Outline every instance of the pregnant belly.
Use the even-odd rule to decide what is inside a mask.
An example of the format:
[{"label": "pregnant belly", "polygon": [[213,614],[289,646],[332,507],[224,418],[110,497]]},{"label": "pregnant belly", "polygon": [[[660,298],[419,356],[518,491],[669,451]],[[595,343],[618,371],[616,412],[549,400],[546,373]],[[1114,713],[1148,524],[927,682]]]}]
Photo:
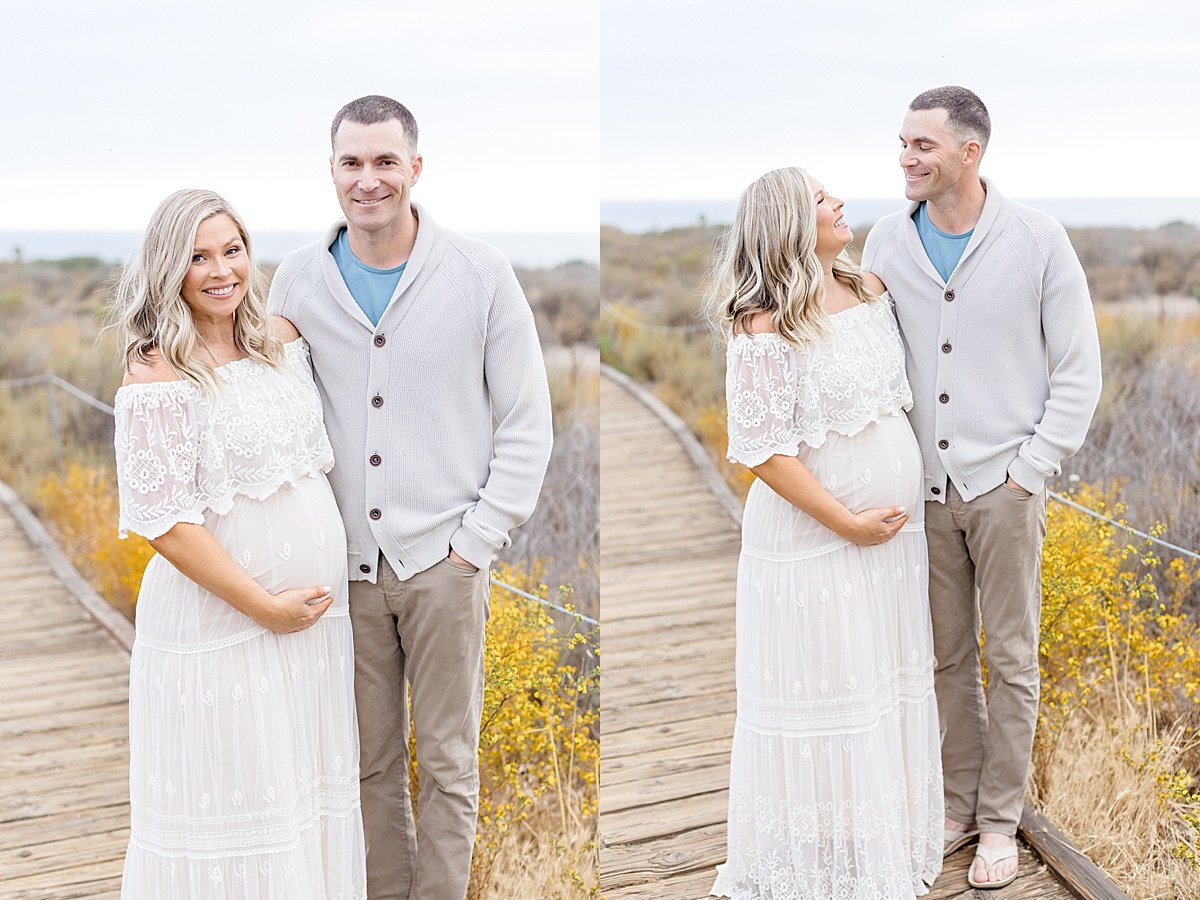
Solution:
[{"label": "pregnant belly", "polygon": [[[802,444],[798,457],[832,496],[853,512],[897,506],[906,506],[910,524],[923,523],[922,465],[918,446],[906,416],[885,416],[854,436],[830,434],[820,448],[814,449]],[[843,541],[838,535],[776,494],[761,481],[755,481],[747,498],[743,523],[743,547],[760,554],[789,558],[822,551]]]},{"label": "pregnant belly", "polygon": [[[288,589],[329,585],[336,600],[325,615],[345,613],[347,601],[345,532],[326,477],[317,475],[280,488],[262,501],[238,495],[231,510],[222,516],[209,512],[204,526],[241,569],[271,594]],[[259,630],[259,625],[179,572],[165,559],[156,555],[147,567],[138,600],[136,616],[138,639],[167,645],[196,648],[239,640]]]},{"label": "pregnant belly", "polygon": [[922,466],[919,448],[906,415],[884,416],[853,436],[830,434],[823,445],[815,450],[802,445],[799,457],[831,495],[853,512],[892,506],[906,506],[911,517],[921,516]]}]

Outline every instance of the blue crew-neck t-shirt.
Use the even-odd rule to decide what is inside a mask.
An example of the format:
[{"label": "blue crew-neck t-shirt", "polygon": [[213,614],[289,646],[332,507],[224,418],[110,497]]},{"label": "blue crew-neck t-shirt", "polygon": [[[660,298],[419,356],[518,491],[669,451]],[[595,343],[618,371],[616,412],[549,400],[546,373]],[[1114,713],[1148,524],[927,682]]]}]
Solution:
[{"label": "blue crew-neck t-shirt", "polygon": [[407,261],[393,268],[381,269],[368,266],[360,261],[353,253],[349,245],[347,229],[343,228],[329,249],[333,256],[349,292],[373,325],[377,326],[407,265]]},{"label": "blue crew-neck t-shirt", "polygon": [[958,263],[973,232],[974,228],[962,234],[950,234],[937,229],[929,219],[924,200],[912,216],[924,248],[930,260],[944,281],[947,282]]}]

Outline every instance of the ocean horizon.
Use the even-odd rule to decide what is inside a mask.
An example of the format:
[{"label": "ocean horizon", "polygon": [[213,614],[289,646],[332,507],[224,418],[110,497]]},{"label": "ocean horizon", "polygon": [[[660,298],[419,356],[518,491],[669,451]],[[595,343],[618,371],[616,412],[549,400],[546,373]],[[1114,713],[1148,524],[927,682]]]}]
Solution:
[{"label": "ocean horizon", "polygon": [[[140,245],[141,231],[29,230],[0,230],[0,261],[58,260],[75,257],[93,257],[112,263],[125,263]],[[495,246],[517,267],[532,269],[552,268],[567,262],[580,261],[599,265],[599,241],[597,232],[467,232],[471,236]],[[263,231],[253,233],[255,254],[262,263],[277,264],[290,251],[318,240],[323,235],[316,231]]]},{"label": "ocean horizon", "polygon": [[[1057,219],[1067,228],[1100,227],[1155,228],[1174,222],[1183,222],[1200,228],[1200,198],[1031,198],[1013,197],[1017,201],[1045,212]],[[732,222],[736,210],[737,198],[700,200],[643,200],[601,201],[600,220],[603,226],[613,226],[627,232],[644,233],[699,225],[726,225]],[[901,208],[906,201],[899,197],[886,199],[874,198],[846,199],[844,215],[852,228],[868,227],[885,215]]]}]

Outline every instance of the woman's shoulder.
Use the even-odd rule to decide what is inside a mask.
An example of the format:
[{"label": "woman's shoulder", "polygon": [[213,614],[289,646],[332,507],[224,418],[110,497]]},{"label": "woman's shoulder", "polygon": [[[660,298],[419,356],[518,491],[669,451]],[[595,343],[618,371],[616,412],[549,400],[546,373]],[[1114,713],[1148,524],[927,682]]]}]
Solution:
[{"label": "woman's shoulder", "polygon": [[861,274],[865,287],[873,294],[881,297],[887,292],[887,288],[879,277],[872,272],[863,271]]},{"label": "woman's shoulder", "polygon": [[184,380],[170,365],[156,349],[151,349],[144,354],[143,360],[132,359],[127,363],[126,372],[121,387],[179,382]]},{"label": "woman's shoulder", "polygon": [[300,333],[291,321],[281,316],[272,315],[269,320],[270,332],[273,337],[286,344],[294,341],[300,338]]}]

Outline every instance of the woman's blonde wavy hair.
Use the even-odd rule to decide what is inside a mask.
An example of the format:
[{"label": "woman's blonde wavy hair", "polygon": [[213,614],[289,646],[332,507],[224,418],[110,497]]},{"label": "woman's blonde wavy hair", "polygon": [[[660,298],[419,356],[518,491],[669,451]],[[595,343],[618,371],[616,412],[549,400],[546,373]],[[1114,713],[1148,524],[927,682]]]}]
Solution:
[{"label": "woman's blonde wavy hair", "polygon": [[150,218],[137,259],[125,267],[115,289],[114,307],[124,349],[125,369],[134,363],[148,364],[153,350],[179,375],[210,394],[218,391],[219,383],[214,366],[197,355],[198,336],[190,308],[180,290],[193,256],[196,234],[200,223],[216,215],[226,215],[235,223],[247,253],[250,273],[245,297],[234,312],[234,339],[236,347],[246,356],[277,367],[284,359],[282,343],[270,334],[263,279],[252,254],[249,232],[240,216],[221,196],[208,190],[188,189],[175,192],[163,200]]},{"label": "woman's blonde wavy hair", "polygon": [[[728,340],[734,335],[748,330],[749,321],[759,313],[770,312],[775,332],[794,345],[815,341],[826,333],[828,319],[821,305],[825,287],[822,266],[815,252],[817,240],[817,212],[812,185],[806,173],[798,167],[771,170],[752,183],[740,196],[734,223],[717,244],[705,304],[710,324]],[[844,249],[833,264],[834,277],[852,290],[865,303],[878,299],[865,286],[859,268]]]}]

